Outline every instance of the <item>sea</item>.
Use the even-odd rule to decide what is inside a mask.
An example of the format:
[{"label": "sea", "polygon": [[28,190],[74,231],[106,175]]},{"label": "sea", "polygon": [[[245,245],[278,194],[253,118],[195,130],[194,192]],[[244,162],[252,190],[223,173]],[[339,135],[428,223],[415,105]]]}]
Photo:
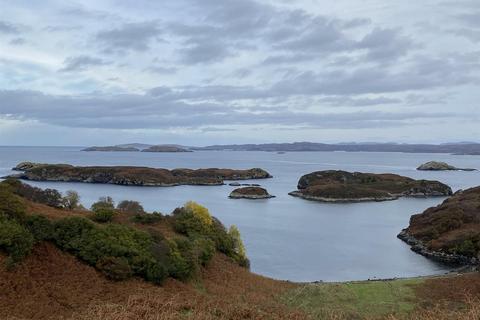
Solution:
[{"label": "sea", "polygon": [[431,261],[411,251],[407,245],[395,236],[408,225],[410,217],[442,202],[445,198],[405,198],[394,201],[365,203],[333,204],[315,202],[289,196],[289,192],[295,190],[299,179],[302,175],[319,170],[340,170],[379,173],[394,173],[418,179],[438,180],[449,185],[455,191],[480,185],[480,172],[449,171],[445,172],[433,172],[417,171],[416,167],[430,160],[443,161],[458,167],[480,168],[480,156],[436,154],[380,153],[358,152],[289,152],[281,154],[274,152],[216,151],[200,151],[188,153],[96,152],[83,152],[80,147],[0,147],[0,176],[12,174],[11,168],[23,161],[46,163],[62,163],[85,166],[92,165],[118,165],[145,166],[159,168],[222,168],[245,169],[258,167],[267,170],[274,178],[262,180],[238,181],[242,183],[258,183],[277,197],[263,200],[229,199],[228,195],[235,187],[227,185],[215,186],[141,187],[78,183],[54,182],[27,182],[42,188],[54,188],[60,191],[75,190],[80,194],[82,204],[88,207],[101,196],[111,196],[115,201],[134,200],[141,202],[146,210],[168,214],[188,201],[193,200],[207,207],[225,226],[236,225],[240,230],[251,264],[251,272],[272,278],[300,282],[324,281],[329,282],[408,277],[443,274],[451,271],[451,267]]}]

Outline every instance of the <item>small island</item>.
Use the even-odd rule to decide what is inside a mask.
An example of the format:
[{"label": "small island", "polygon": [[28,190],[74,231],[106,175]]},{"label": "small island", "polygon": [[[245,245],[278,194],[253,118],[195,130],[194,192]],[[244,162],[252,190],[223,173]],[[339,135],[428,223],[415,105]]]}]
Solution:
[{"label": "small island", "polygon": [[89,147],[82,150],[80,151],[92,152],[96,152],[94,151],[101,152],[139,152],[140,150],[136,148],[132,147],[112,146],[103,146],[105,147],[97,146],[92,146],[94,147]]},{"label": "small island", "polygon": [[236,199],[254,199],[252,200],[261,199],[266,199],[276,197],[270,194],[269,194],[267,190],[263,188],[259,187],[241,187],[243,188],[239,188],[235,189],[230,193],[229,198]]},{"label": "small island", "polygon": [[401,197],[421,197],[444,196],[452,195],[452,191],[450,187],[438,181],[420,180],[416,180],[403,176],[392,174],[377,174],[328,170],[315,172],[302,176],[299,181],[297,188],[299,189],[288,194],[308,200],[339,203],[348,202],[384,201],[395,200]]},{"label": "small island", "polygon": [[178,146],[170,145],[155,145],[157,146],[152,146],[148,148],[142,150],[142,152],[163,152],[167,153],[172,152],[194,152],[192,151]]},{"label": "small island", "polygon": [[450,165],[444,162],[432,161],[430,161],[418,167],[417,170],[424,171],[476,171],[476,169],[468,168],[458,168]]},{"label": "small island", "polygon": [[411,216],[409,226],[398,235],[398,238],[410,245],[412,250],[418,253],[434,260],[455,265],[478,265],[480,256],[480,187],[476,187],[464,191],[460,191],[445,201],[439,206],[430,208],[422,213]]},{"label": "small island", "polygon": [[255,168],[246,170],[224,169],[213,168],[205,169],[175,169],[171,170],[158,168],[124,166],[103,167],[99,166],[89,167],[74,166],[67,164],[38,164],[30,162],[22,162],[12,169],[23,172],[9,177],[27,180],[38,181],[80,182],[91,183],[116,184],[130,186],[151,186],[166,187],[182,185],[223,185],[225,180],[239,180],[264,179],[273,177],[266,171],[259,168]]}]

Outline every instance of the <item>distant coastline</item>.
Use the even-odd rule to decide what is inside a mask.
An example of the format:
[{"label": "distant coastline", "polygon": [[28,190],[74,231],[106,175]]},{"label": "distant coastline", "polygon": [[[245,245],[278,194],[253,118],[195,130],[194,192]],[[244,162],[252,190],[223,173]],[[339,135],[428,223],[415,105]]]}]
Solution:
[{"label": "distant coastline", "polygon": [[389,152],[412,153],[441,153],[459,155],[480,155],[480,143],[469,142],[461,143],[427,144],[411,144],[389,143],[345,143],[331,144],[308,142],[296,142],[292,143],[282,143],[248,144],[215,145],[199,147],[170,144],[152,145],[136,143],[111,146],[97,147],[90,147],[82,150],[85,151],[102,151],[106,152],[121,151],[132,151],[173,152],[212,151],[259,151],[283,153],[286,152]]}]

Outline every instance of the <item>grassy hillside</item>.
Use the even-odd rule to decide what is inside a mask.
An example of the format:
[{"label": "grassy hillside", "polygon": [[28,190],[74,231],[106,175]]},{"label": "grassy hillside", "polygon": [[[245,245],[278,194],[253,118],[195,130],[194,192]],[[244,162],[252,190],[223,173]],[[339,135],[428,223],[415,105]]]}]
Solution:
[{"label": "grassy hillside", "polygon": [[[154,235],[153,243],[182,239],[193,244],[199,235],[212,236],[201,229],[206,225],[193,223],[189,214],[199,208],[190,203],[168,216],[157,213],[146,216],[138,203],[122,202],[106,222],[95,222],[96,214],[109,207],[110,199],[104,199],[94,208],[95,212],[79,209],[70,210],[52,206],[52,195],[59,196],[50,191],[45,194],[38,190],[22,191],[24,198],[14,194],[11,188],[0,187],[0,214],[5,221],[14,221],[18,226],[8,233],[0,231],[0,319],[69,319],[76,320],[99,319],[111,320],[158,319],[447,319],[478,319],[478,301],[476,297],[480,297],[480,275],[474,274],[424,279],[344,283],[299,284],[274,280],[253,274],[245,267],[246,261],[238,258],[243,254],[238,243],[233,253],[217,245],[212,256],[204,260],[195,260],[193,271],[188,277],[176,277],[171,268],[166,278],[159,285],[139,273],[120,281],[112,280],[100,264],[92,263],[81,254],[60,244],[56,236],[48,236],[50,231],[38,216],[46,218],[54,227],[71,218],[87,219],[100,230],[130,230],[119,242],[126,247],[125,241],[136,241],[131,230],[137,230],[143,235]],[[29,244],[25,237],[10,237],[11,233],[19,231],[32,233],[31,248],[11,244]],[[203,221],[215,222],[203,206],[199,215]],[[26,253],[12,260],[13,247]],[[89,231],[83,235],[99,237],[98,233]],[[198,251],[187,250],[189,254],[199,258]],[[167,259],[168,255],[155,255],[153,259]],[[188,258],[183,249],[178,246],[180,256]],[[119,257],[130,262],[128,255]],[[127,251],[133,255],[137,251]]]}]

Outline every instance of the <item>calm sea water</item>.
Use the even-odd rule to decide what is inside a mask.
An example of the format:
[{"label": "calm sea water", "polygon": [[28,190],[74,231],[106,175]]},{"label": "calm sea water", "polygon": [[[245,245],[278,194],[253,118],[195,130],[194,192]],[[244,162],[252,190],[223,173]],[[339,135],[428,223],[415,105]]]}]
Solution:
[{"label": "calm sea water", "polygon": [[435,179],[446,183],[456,190],[480,185],[480,172],[421,172],[414,170],[419,164],[432,160],[445,161],[455,166],[480,168],[480,156],[464,156],[423,154],[319,152],[307,152],[282,154],[262,152],[223,152],[165,153],[81,152],[80,148],[24,147],[0,147],[0,176],[11,173],[10,168],[22,161],[53,163],[67,163],[77,165],[129,165],[168,168],[205,168],[209,167],[240,168],[262,167],[274,175],[273,179],[252,181],[266,187],[276,198],[265,200],[232,200],[227,196],[234,187],[227,186],[185,186],[165,188],[157,187],[133,187],[71,183],[31,183],[37,186],[55,188],[62,192],[72,189],[80,193],[83,205],[88,206],[101,196],[110,195],[117,201],[125,199],[140,201],[147,210],[168,213],[189,200],[194,200],[204,205],[227,226],[234,224],[238,226],[244,240],[253,272],[278,279],[297,281],[341,281],[414,276],[438,274],[448,271],[447,267],[428,260],[412,252],[406,245],[395,237],[401,229],[408,225],[409,217],[441,202],[442,198],[426,199],[402,199],[390,202],[351,204],[324,204],[291,197],[287,193],[295,189],[299,176],[316,170],[339,169],[353,171],[380,173],[391,172],[415,178]]}]

